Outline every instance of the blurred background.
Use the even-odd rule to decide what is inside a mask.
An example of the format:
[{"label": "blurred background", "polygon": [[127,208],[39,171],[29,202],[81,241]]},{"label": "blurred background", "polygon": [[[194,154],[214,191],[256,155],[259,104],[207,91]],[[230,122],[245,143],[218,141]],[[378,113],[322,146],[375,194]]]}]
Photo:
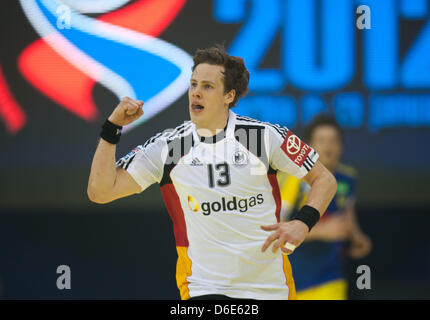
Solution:
[{"label": "blurred background", "polygon": [[[346,133],[342,162],[358,170],[357,213],[362,228],[373,240],[373,252],[363,260],[347,260],[346,269],[349,279],[349,298],[354,299],[430,299],[430,293],[430,164],[430,1],[422,0],[247,0],[22,0],[2,2],[0,13],[0,279],[0,298],[6,299],[179,299],[175,281],[176,253],[171,220],[163,204],[158,184],[143,193],[105,205],[91,204],[86,195],[88,176],[101,125],[125,94],[145,101],[143,122],[128,128],[117,148],[118,158],[159,131],[176,126],[189,118],[186,92],[194,50],[224,43],[230,54],[243,57],[251,74],[249,95],[238,102],[236,113],[287,126],[299,134],[317,113],[333,114]],[[355,283],[357,266],[367,264],[372,271],[371,290],[357,290]],[[71,290],[57,290],[58,265],[68,265],[71,270]],[[358,5],[367,5],[371,10],[370,29],[359,29],[356,24],[360,16],[356,11]],[[148,35],[159,39],[148,41]]]}]

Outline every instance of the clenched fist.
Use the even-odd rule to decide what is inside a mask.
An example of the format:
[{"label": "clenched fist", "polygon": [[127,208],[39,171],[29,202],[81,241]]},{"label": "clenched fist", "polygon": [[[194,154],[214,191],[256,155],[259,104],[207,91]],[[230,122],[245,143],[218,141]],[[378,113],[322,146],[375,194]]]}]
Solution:
[{"label": "clenched fist", "polygon": [[135,100],[125,96],[114,110],[108,119],[111,122],[119,126],[124,126],[129,124],[141,117],[144,113],[142,109],[144,102],[139,100]]}]

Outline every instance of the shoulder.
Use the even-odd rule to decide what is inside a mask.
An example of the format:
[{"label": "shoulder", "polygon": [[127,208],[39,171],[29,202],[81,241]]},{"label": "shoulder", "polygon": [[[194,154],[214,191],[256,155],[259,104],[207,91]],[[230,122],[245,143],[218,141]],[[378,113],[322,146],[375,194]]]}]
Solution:
[{"label": "shoulder", "polygon": [[353,188],[356,184],[357,174],[357,170],[350,166],[343,164],[339,164],[337,169],[335,173],[335,176],[338,182],[338,189],[339,188],[343,188],[341,187],[346,184]]},{"label": "shoulder", "polygon": [[351,166],[340,163],[335,171],[339,174],[347,178],[354,179],[356,179],[357,174],[357,170]]},{"label": "shoulder", "polygon": [[244,116],[241,116],[236,114],[236,129],[243,127],[246,128],[254,128],[263,129],[266,131],[276,135],[282,138],[285,138],[288,132],[288,128],[283,126],[278,125],[280,124],[275,124]]}]

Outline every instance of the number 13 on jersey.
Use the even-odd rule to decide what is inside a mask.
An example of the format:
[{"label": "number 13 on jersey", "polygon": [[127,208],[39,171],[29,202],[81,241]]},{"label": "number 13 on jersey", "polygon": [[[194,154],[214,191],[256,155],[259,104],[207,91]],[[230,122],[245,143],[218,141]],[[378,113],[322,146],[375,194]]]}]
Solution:
[{"label": "number 13 on jersey", "polygon": [[[210,189],[215,187],[215,181],[217,186],[224,187],[230,185],[231,181],[230,176],[230,172],[228,164],[226,162],[222,163],[219,163],[214,165],[212,164],[208,164],[208,179]],[[215,175],[217,178],[216,182],[215,180]]]}]

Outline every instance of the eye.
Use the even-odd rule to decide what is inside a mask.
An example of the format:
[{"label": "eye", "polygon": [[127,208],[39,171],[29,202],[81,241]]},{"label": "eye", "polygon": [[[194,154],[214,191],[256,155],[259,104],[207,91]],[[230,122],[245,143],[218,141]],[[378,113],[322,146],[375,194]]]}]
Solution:
[{"label": "eye", "polygon": [[192,87],[196,87],[197,84],[194,82],[192,83],[191,84]]},{"label": "eye", "polygon": [[212,86],[208,84],[206,84],[205,87],[207,89],[212,88]]}]

